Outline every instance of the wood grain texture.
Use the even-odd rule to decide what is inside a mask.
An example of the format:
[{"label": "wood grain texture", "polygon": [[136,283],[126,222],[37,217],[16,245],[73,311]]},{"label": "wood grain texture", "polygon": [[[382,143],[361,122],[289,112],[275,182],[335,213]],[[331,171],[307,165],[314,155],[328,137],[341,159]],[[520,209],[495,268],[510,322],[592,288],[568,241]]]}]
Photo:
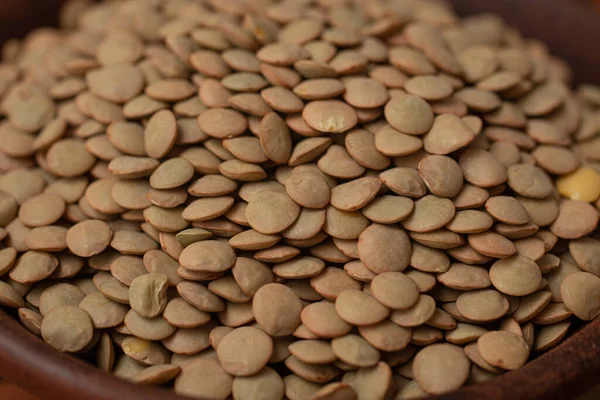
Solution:
[{"label": "wood grain texture", "polygon": [[[13,319],[0,310],[0,375],[44,400],[84,398],[88,400],[113,400],[117,393],[120,400],[182,400],[186,398],[162,389],[136,385],[112,376],[72,356],[58,352],[27,331]],[[558,346],[518,370],[478,385],[468,386],[455,393],[431,398],[441,400],[460,400],[475,399],[498,400],[526,400],[573,399],[597,385],[600,368],[600,319],[596,319],[582,328]]]},{"label": "wood grain texture", "polygon": [[577,331],[556,347],[547,352],[518,370],[507,373],[497,378],[478,385],[467,386],[455,393],[439,397],[440,400],[461,400],[474,399],[497,400],[552,400],[573,399],[585,393],[598,384],[600,368],[600,319],[598,318]]},{"label": "wood grain texture", "polygon": [[12,384],[7,381],[0,380],[0,398],[3,400],[39,400],[39,398],[31,395],[19,387]]}]

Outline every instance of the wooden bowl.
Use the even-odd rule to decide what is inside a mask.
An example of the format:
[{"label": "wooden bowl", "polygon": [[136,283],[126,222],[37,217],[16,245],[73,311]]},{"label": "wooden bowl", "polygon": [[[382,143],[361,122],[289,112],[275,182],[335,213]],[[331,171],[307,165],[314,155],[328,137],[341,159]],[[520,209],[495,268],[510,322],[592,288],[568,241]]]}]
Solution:
[{"label": "wooden bowl", "polygon": [[[65,399],[112,400],[116,398],[124,400],[186,400],[171,391],[147,386],[135,385],[112,376],[70,355],[59,353],[27,331],[9,315],[0,310],[0,375],[42,399]],[[444,400],[478,399],[495,400],[531,400],[575,398],[600,382],[600,318],[579,329],[560,345],[529,363],[522,368],[481,384],[468,386],[455,393],[437,397]],[[600,52],[595,51],[600,39],[600,17],[590,8],[575,0],[453,0],[458,12],[463,15],[489,11],[502,15],[509,23],[516,26],[528,37],[535,37],[547,43],[552,53],[565,58],[573,68],[576,82],[588,82],[600,84]],[[53,25],[57,20],[57,8],[62,0],[0,0],[0,43],[10,37],[21,36],[31,29],[42,24]]]},{"label": "wooden bowl", "polygon": [[576,0],[450,0],[460,15],[466,15],[489,12],[502,16],[505,21],[511,25],[516,26],[525,37],[535,38],[547,44],[552,54],[556,55],[562,58],[572,67],[575,83],[589,83],[600,84],[600,52],[596,51],[600,38],[600,14],[589,3]]},{"label": "wooden bowl", "polygon": [[[43,400],[65,399],[110,400],[117,398],[124,400],[184,400],[188,398],[163,389],[133,384],[110,375],[83,361],[55,350],[21,326],[19,322],[0,310],[0,375]],[[489,400],[527,400],[570,399],[586,392],[599,382],[598,373],[600,369],[600,318],[582,327],[559,345],[521,368],[481,384],[467,386],[457,392],[436,398],[442,400],[484,399]]]}]

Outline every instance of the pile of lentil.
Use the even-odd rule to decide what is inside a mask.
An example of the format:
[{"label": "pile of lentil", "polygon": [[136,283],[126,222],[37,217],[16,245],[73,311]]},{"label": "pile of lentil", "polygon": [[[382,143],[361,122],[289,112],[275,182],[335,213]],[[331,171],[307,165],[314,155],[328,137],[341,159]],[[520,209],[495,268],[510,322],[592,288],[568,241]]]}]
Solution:
[{"label": "pile of lentil", "polygon": [[538,41],[527,40],[492,14],[459,19],[445,2],[428,0],[358,1],[330,0],[128,0],[98,3],[71,0],[61,14],[61,29],[41,29],[3,46],[0,73],[0,304],[33,333],[60,351],[95,356],[98,368],[138,383],[172,385],[178,394],[215,399],[405,399],[449,392],[520,367],[528,360],[558,344],[568,333],[572,320],[593,320],[600,312],[600,242],[592,236],[598,222],[600,139],[600,88],[585,85],[571,92],[569,68]]}]

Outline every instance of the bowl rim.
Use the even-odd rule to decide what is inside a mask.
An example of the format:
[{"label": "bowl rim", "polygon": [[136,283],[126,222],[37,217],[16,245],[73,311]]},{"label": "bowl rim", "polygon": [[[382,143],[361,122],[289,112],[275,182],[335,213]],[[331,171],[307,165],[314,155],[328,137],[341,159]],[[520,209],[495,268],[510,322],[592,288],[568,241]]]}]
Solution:
[{"label": "bowl rim", "polygon": [[569,399],[574,398],[587,392],[599,383],[598,372],[600,368],[600,316],[570,334],[565,340],[515,371],[511,371],[482,383],[465,386],[456,392],[441,396],[430,398],[442,400],[481,399],[492,400],[524,400]]},{"label": "bowl rim", "polygon": [[[0,375],[25,390],[43,399],[63,398],[67,399],[78,398],[89,400],[113,400],[115,392],[124,400],[138,399],[153,400],[191,400],[170,390],[132,383],[114,376],[70,355],[58,352],[23,327],[12,317],[0,309]],[[589,390],[600,381],[600,316],[579,329],[560,344],[519,369],[479,384],[466,386],[456,392],[429,398],[443,400],[483,399],[490,400],[531,400],[572,398]],[[581,70],[575,69],[575,78],[580,80],[592,77],[598,82],[600,75],[596,73],[596,67],[600,65],[600,52],[582,51],[582,43],[572,46],[572,38],[578,36],[590,45],[600,41],[600,24],[591,7],[569,0],[490,0],[486,1],[460,0],[450,0],[459,12],[469,3],[471,15],[487,11],[499,13],[513,25],[519,25],[526,35],[548,42],[553,54],[560,54]],[[542,26],[548,26],[549,20],[554,28],[542,30]],[[534,16],[536,21],[527,21]]]},{"label": "bowl rim", "polygon": [[[136,399],[155,400],[185,400],[190,398],[176,394],[171,390],[133,383],[114,376],[70,355],[59,352],[28,331],[9,315],[0,309],[0,375],[25,390],[44,399],[67,398],[82,398],[88,400],[113,400],[116,392],[122,400]],[[561,343],[519,369],[479,384],[465,386],[456,392],[440,396],[433,396],[428,399],[449,400],[477,399],[496,400],[509,400],[562,399],[571,398],[586,392],[599,382],[597,375],[600,370],[600,317],[583,326]]]},{"label": "bowl rim", "polygon": [[173,391],[146,385],[136,384],[114,376],[84,361],[65,353],[61,353],[45,343],[42,339],[28,331],[4,311],[0,309],[0,376],[41,399],[58,399],[115,400],[114,393],[119,393],[119,397],[124,400],[138,399],[153,400],[185,400],[191,398],[178,395]]}]

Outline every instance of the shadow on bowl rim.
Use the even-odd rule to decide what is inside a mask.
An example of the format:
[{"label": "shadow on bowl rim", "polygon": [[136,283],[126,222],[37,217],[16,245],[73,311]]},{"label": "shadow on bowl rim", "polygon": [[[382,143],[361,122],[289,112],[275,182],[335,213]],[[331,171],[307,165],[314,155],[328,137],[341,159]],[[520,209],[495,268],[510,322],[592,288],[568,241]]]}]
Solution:
[{"label": "shadow on bowl rim", "polygon": [[[43,399],[63,398],[67,399],[82,398],[88,400],[113,400],[116,392],[122,400],[142,399],[147,400],[180,400],[191,399],[161,388],[136,384],[120,379],[68,354],[58,352],[28,331],[9,315],[0,310],[0,375],[29,392]],[[466,386],[456,392],[440,396],[433,396],[428,399],[447,400],[479,399],[494,400],[506,400],[567,399],[585,393],[600,381],[597,375],[600,370],[600,317],[583,326],[561,343],[519,369],[482,383]]]},{"label": "shadow on bowl rim", "polygon": [[[150,386],[134,384],[111,375],[73,356],[56,351],[24,328],[4,311],[0,310],[0,375],[42,399],[62,398],[67,399],[80,398],[88,400],[113,400],[117,391],[122,400],[183,400],[190,399],[167,390]],[[466,386],[457,392],[429,398],[443,400],[483,399],[490,400],[531,400],[572,398],[587,391],[600,382],[600,317],[578,329],[560,344],[519,369],[482,383]],[[600,52],[584,52],[570,46],[573,37],[581,37],[592,48],[600,42],[600,18],[590,6],[571,0],[450,0],[462,15],[467,8],[475,13],[500,11],[510,24],[518,25],[527,37],[534,37],[549,42],[552,52],[566,58],[575,65],[575,79],[600,84]],[[566,32],[561,28],[569,24],[575,31]],[[536,23],[524,23],[524,18],[533,18]],[[553,21],[553,29],[547,30],[548,21]],[[48,1],[43,5],[58,4],[57,0]],[[52,14],[45,13],[51,21]]]}]

